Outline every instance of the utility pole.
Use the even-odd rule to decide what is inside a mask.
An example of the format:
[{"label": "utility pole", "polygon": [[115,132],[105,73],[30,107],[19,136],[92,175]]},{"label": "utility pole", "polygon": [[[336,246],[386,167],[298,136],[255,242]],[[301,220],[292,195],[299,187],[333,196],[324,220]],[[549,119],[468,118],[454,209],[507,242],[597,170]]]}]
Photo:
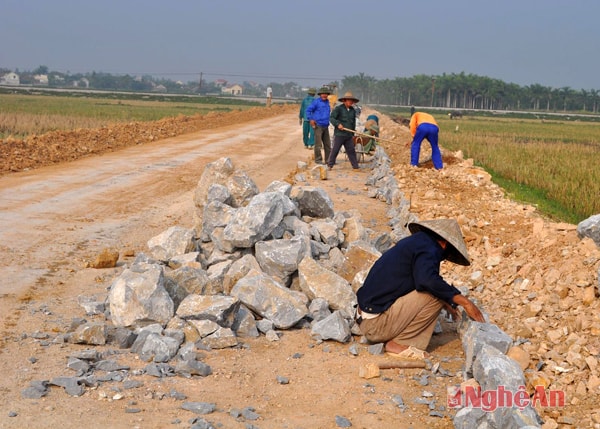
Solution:
[{"label": "utility pole", "polygon": [[431,99],[431,107],[433,107],[434,100],[435,84],[435,77],[432,77],[432,82]]},{"label": "utility pole", "polygon": [[200,72],[199,77],[199,88],[198,92],[200,95],[201,91],[202,83],[202,78],[203,72]]}]

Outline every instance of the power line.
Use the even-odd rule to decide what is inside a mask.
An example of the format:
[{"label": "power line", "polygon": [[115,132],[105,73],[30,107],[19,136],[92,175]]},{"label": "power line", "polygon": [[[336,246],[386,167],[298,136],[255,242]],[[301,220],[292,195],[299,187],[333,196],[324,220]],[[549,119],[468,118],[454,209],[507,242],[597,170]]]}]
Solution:
[{"label": "power line", "polygon": [[[220,77],[237,77],[246,78],[269,79],[280,79],[303,80],[315,80],[327,82],[339,81],[342,78],[327,76],[309,76],[287,75],[256,73],[251,72],[247,73],[235,72],[207,72],[203,71],[191,72],[130,72],[105,71],[99,71],[101,72],[122,75],[140,75],[163,76],[192,76],[196,77],[201,72],[203,76]],[[87,72],[78,72],[83,74],[92,72]]]},{"label": "power line", "polygon": [[303,76],[281,75],[258,74],[250,73],[243,73],[245,74],[237,73],[211,73],[209,72],[205,75],[215,76],[238,77],[250,77],[259,78],[284,79],[307,80],[313,80],[332,81],[339,80],[339,77],[311,76]]}]

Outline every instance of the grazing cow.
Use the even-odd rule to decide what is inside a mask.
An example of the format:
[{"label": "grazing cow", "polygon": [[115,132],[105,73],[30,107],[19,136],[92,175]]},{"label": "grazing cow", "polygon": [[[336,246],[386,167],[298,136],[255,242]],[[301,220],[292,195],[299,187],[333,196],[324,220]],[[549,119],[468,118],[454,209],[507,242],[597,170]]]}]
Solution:
[{"label": "grazing cow", "polygon": [[404,126],[408,127],[410,123],[410,119],[405,118],[401,116],[390,117],[395,122]]},{"label": "grazing cow", "polygon": [[463,114],[462,112],[458,111],[452,111],[454,112],[449,112],[448,115],[450,119],[458,118],[462,118]]}]

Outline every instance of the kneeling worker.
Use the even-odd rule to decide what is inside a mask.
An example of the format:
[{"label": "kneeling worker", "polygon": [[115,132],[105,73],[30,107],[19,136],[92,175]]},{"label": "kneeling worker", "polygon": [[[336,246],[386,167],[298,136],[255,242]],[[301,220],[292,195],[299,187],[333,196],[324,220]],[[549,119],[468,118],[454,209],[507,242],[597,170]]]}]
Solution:
[{"label": "kneeling worker", "polygon": [[[379,127],[376,121],[372,120],[368,120],[365,124],[364,129],[364,134],[376,137],[379,137]],[[370,138],[364,145],[363,149],[365,153],[370,154],[375,148],[377,142],[375,138]]]},{"label": "kneeling worker", "polygon": [[470,262],[459,224],[453,219],[439,219],[409,223],[408,227],[412,235],[401,240],[393,247],[387,251],[375,262],[363,284],[357,292],[358,303],[357,321],[364,336],[371,342],[376,343],[385,342],[385,351],[391,354],[399,354],[410,348],[424,351],[428,345],[441,309],[446,308],[454,317],[459,316],[455,306],[461,305],[469,317],[478,322],[484,322],[484,317],[478,307],[455,287],[447,283],[439,274],[440,264],[444,259],[458,264],[468,266]]}]

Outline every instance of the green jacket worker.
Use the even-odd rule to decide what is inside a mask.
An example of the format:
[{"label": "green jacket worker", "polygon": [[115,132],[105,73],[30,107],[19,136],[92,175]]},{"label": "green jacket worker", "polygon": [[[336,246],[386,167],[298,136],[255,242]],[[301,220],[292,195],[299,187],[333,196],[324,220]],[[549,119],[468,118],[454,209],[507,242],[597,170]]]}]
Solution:
[{"label": "green jacket worker", "polygon": [[302,127],[303,135],[303,140],[304,146],[308,149],[313,148],[314,144],[314,133],[309,121],[307,117],[306,110],[315,99],[316,89],[314,88],[309,88],[307,95],[302,101],[299,112],[299,122]]},{"label": "green jacket worker", "polygon": [[[356,111],[352,105],[360,101],[350,92],[346,92],[344,96],[339,99],[341,103],[332,110],[330,117],[330,122],[334,128],[334,142],[332,150],[327,160],[327,164],[330,169],[335,165],[337,157],[342,146],[344,146],[347,155],[353,169],[359,169],[359,166],[353,140],[356,123]],[[344,129],[353,130],[348,132]]]}]

